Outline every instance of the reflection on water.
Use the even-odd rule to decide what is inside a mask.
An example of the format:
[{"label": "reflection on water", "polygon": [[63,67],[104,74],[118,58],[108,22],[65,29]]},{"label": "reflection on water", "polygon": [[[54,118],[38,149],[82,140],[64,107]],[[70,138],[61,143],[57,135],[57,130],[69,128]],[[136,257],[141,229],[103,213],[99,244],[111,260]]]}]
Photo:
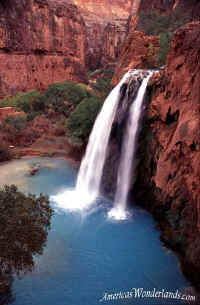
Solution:
[{"label": "reflection on water", "polygon": [[16,275],[20,277],[34,269],[34,264],[33,255],[38,254],[42,254],[47,238],[48,231],[50,228],[50,222],[52,214],[52,209],[50,208],[48,198],[42,195],[37,198],[32,195],[26,196],[22,193],[13,185],[9,187],[7,186],[0,189],[0,304],[2,305],[11,303],[13,300],[12,288],[13,276]]},{"label": "reflection on water", "polygon": [[[159,232],[155,230],[155,223],[148,213],[135,207],[134,216],[123,222],[112,221],[107,219],[107,213],[114,203],[103,197],[99,197],[90,210],[85,212],[70,212],[52,203],[54,214],[51,220],[51,228],[46,242],[46,232],[42,233],[41,227],[35,226],[33,221],[29,232],[27,223],[23,231],[11,230],[5,238],[11,238],[9,245],[18,238],[17,242],[10,247],[13,249],[18,248],[17,265],[21,268],[20,275],[33,270],[20,279],[14,275],[18,270],[9,270],[7,280],[8,286],[7,297],[12,296],[11,291],[16,298],[11,305],[92,305],[107,304],[98,302],[106,292],[113,292],[128,291],[135,287],[142,287],[146,290],[151,290],[155,288],[159,290],[165,289],[169,291],[182,291],[189,285],[180,272],[177,257],[164,250],[159,239]],[[38,195],[42,192],[51,196],[62,193],[63,191],[75,188],[77,174],[76,167],[62,159],[36,158],[16,160],[1,166],[0,184],[9,183],[16,184],[21,191],[34,193]],[[150,299],[127,299],[109,302],[109,304],[128,305],[180,305],[184,304],[180,300],[148,298]],[[33,163],[40,163],[39,173],[32,177],[28,172]],[[11,256],[11,262],[15,259]],[[22,254],[23,259],[19,260]],[[23,234],[26,229],[27,234]],[[4,304],[0,300],[0,305]]]}]

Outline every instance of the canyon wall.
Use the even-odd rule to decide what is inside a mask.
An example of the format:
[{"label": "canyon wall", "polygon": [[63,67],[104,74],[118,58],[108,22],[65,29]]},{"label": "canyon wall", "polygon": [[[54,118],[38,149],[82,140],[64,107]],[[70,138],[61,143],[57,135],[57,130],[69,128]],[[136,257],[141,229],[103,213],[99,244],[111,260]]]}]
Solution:
[{"label": "canyon wall", "polygon": [[149,87],[150,103],[148,107],[147,116],[140,138],[140,146],[137,157],[141,159],[138,168],[138,176],[133,193],[137,201],[141,203],[154,214],[156,218],[160,221],[163,240],[173,248],[182,253],[183,270],[200,290],[199,274],[200,270],[200,194],[200,98],[200,22],[194,22],[186,25],[176,31],[171,45],[165,70],[156,74],[152,80]]},{"label": "canyon wall", "polygon": [[80,81],[84,80],[85,60],[85,24],[80,14],[75,5],[69,2],[38,0],[25,0],[21,1],[17,0],[11,1],[0,2],[0,97],[7,95],[13,95],[20,91],[26,91],[33,88],[41,90],[45,89],[49,84],[66,80]]},{"label": "canyon wall", "polygon": [[[155,61],[155,56],[157,51],[159,47],[159,37],[147,36],[144,32],[136,31],[137,26],[138,24],[139,14],[143,8],[142,9],[143,4],[142,0],[133,0],[127,27],[126,37],[121,48],[121,50],[119,58],[112,81],[112,85],[115,86],[126,72],[131,69],[145,68],[149,66],[154,65]],[[150,51],[153,50],[153,53]]]},{"label": "canyon wall", "polygon": [[187,18],[188,21],[199,20],[200,18],[200,2],[197,0],[193,0],[189,1],[185,0],[154,0],[150,1],[142,0],[133,0],[127,29],[126,38],[121,46],[121,50],[119,56],[112,83],[113,87],[117,84],[125,72],[126,73],[129,69],[140,68],[148,68],[156,66],[156,54],[158,50],[159,46],[159,38],[155,36],[148,36],[142,31],[138,31],[138,23],[140,14],[145,14],[151,12],[155,12],[161,14],[170,14],[171,12],[176,10],[182,18]]},{"label": "canyon wall", "polygon": [[131,69],[139,69],[150,68],[156,65],[156,54],[159,47],[159,37],[153,36],[148,36],[143,32],[133,30],[129,32],[128,36],[123,45],[123,49],[120,58],[119,62],[117,64],[114,75],[112,81],[112,85],[115,86],[120,80],[127,71]]},{"label": "canyon wall", "polygon": [[89,70],[94,70],[100,67],[105,66],[110,63],[115,63],[120,53],[121,47],[121,43],[126,35],[127,29],[126,31],[127,21],[130,13],[132,2],[132,0],[100,0],[96,1],[90,0],[74,0],[84,19],[86,26],[87,35],[86,46],[86,63]]},{"label": "canyon wall", "polygon": [[131,0],[124,1],[120,0],[115,1],[107,0],[94,1],[90,0],[85,1],[81,0],[13,0],[0,1],[0,98],[33,89],[44,90],[49,84],[66,80],[70,80],[78,82],[86,82],[86,72],[115,63],[120,53],[122,42],[126,33],[127,22],[131,6]]}]

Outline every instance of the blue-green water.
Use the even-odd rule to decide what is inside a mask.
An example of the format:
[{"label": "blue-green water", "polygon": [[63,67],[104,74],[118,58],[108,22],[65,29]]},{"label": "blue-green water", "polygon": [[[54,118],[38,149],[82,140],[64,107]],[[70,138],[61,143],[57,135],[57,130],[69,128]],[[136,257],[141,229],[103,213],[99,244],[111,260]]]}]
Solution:
[{"label": "blue-green water", "polygon": [[[35,267],[33,272],[29,273],[20,279],[16,277],[13,284],[14,305],[82,305],[115,304],[119,305],[142,304],[162,305],[171,304],[183,304],[180,300],[156,298],[138,298],[132,297],[128,299],[119,299],[112,301],[100,301],[106,293],[130,292],[134,288],[142,288],[146,290],[163,290],[175,293],[177,289],[182,293],[189,284],[180,273],[177,257],[162,246],[159,237],[159,233],[155,228],[156,224],[149,213],[134,206],[132,219],[121,222],[112,222],[107,219],[107,213],[112,206],[112,202],[100,197],[94,206],[87,214],[75,213],[60,209],[52,203],[55,212],[52,218],[52,223],[44,253],[35,257]],[[13,183],[19,186],[20,190],[38,194],[42,192],[50,195],[54,195],[68,188],[74,188],[78,170],[74,164],[61,159],[38,159],[29,158],[6,163],[1,166],[0,184]],[[35,177],[27,174],[30,167],[34,162],[38,162],[42,165]]]}]

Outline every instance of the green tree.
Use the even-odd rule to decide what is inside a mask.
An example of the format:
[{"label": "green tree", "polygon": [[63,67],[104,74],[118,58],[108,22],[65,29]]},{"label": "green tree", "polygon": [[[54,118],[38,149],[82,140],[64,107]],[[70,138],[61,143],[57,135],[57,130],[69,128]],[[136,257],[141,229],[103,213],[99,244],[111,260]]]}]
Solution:
[{"label": "green tree", "polygon": [[34,90],[33,90],[26,93],[20,93],[13,97],[7,98],[3,100],[0,104],[0,107],[13,107],[18,111],[23,111],[26,113],[33,111],[33,105],[40,95],[40,93]]},{"label": "green tree", "polygon": [[0,107],[14,107],[18,111],[24,111],[27,115],[27,120],[31,120],[35,118],[35,116],[46,113],[48,112],[49,108],[53,109],[57,113],[62,113],[67,117],[72,110],[84,99],[92,96],[93,95],[90,90],[88,90],[87,86],[83,84],[79,84],[68,81],[60,83],[56,83],[49,86],[46,91],[42,94],[34,90],[30,91],[26,93],[18,93],[15,97],[7,98],[0,103]]},{"label": "green tree", "polygon": [[140,30],[144,31],[147,35],[151,35],[160,36],[160,47],[158,51],[158,64],[163,66],[166,62],[166,60],[170,44],[172,39],[173,39],[173,35],[174,31],[186,23],[190,20],[188,16],[185,14],[183,14],[181,10],[177,9],[175,10],[169,14],[160,14],[159,12],[151,11],[147,13],[141,13],[139,17],[138,30]]},{"label": "green tree", "polygon": [[84,99],[75,109],[70,115],[67,121],[67,126],[69,133],[70,138],[71,138],[73,142],[77,140],[83,142],[81,143],[86,143],[87,141],[97,116],[102,106],[102,102],[100,98],[96,96],[97,97],[91,97],[87,99]]},{"label": "green tree", "polygon": [[158,51],[158,62],[160,65],[164,65],[166,63],[167,55],[168,57],[168,52],[171,41],[173,37],[173,33],[171,32],[165,32],[160,34],[160,47]]},{"label": "green tree", "polygon": [[157,51],[151,42],[148,47],[148,52],[147,56],[148,64],[148,68],[154,68],[156,64],[157,58]]},{"label": "green tree", "polygon": [[[6,124],[13,128],[14,129],[14,133],[19,133],[23,128],[24,130],[25,124],[26,126],[27,119],[26,115],[20,114],[19,115],[15,115],[7,116],[9,117],[5,120],[5,124]],[[5,128],[6,130],[6,127]]]},{"label": "green tree", "polygon": [[67,81],[69,82],[57,83],[49,86],[47,90],[45,92],[43,96],[44,102],[45,100],[46,105],[51,105],[53,108],[55,112],[63,113],[66,116],[68,116],[71,110],[77,105],[84,99],[89,97],[93,95],[92,94],[87,88],[87,87],[81,84],[77,84]]}]

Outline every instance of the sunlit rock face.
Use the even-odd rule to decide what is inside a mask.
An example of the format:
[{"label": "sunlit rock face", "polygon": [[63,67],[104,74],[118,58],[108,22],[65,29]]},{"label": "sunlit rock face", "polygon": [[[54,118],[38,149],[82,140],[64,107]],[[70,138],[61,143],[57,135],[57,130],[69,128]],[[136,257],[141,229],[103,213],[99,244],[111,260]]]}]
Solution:
[{"label": "sunlit rock face", "polygon": [[139,203],[143,202],[146,207],[151,210],[160,221],[163,232],[163,239],[174,248],[183,253],[183,265],[185,273],[190,276],[200,290],[199,276],[200,268],[199,258],[200,254],[200,236],[199,232],[200,226],[200,175],[200,113],[199,109],[200,97],[200,62],[199,57],[200,35],[200,22],[194,22],[186,25],[176,31],[171,46],[165,70],[158,75],[152,78],[151,91],[151,101],[148,108],[147,116],[140,139],[141,146],[137,156],[141,159],[138,170],[139,175],[133,193]]},{"label": "sunlit rock face", "polygon": [[85,61],[85,25],[82,17],[76,6],[69,1],[33,0],[11,1],[0,1],[0,98],[9,95],[13,95],[20,91],[26,91],[33,88],[41,90],[45,89],[49,84],[66,80],[80,81],[84,81]]},{"label": "sunlit rock face", "polygon": [[87,31],[86,52],[86,63],[89,70],[93,70],[101,66],[105,66],[109,63],[115,62],[119,55],[120,54],[121,44],[126,34],[126,29],[127,21],[131,10],[132,0],[100,0],[96,1],[90,0],[72,0],[77,6],[81,13],[85,22]]},{"label": "sunlit rock face", "polygon": [[0,1],[0,98],[32,89],[44,90],[49,84],[66,80],[81,82],[87,81],[85,75],[87,70],[92,70],[110,64],[114,64],[119,56],[121,49],[121,45],[126,34],[127,22],[130,13],[131,5],[131,0],[124,1],[120,0],[116,1],[103,0],[99,1],[63,0],[32,0],[12,1]]},{"label": "sunlit rock face", "polygon": [[127,18],[128,16],[131,5],[132,5],[131,0],[99,0],[95,1],[91,0],[73,0],[73,1],[81,10],[85,15],[86,17],[90,15],[88,14],[93,14],[93,20],[96,17],[97,20],[102,23],[106,23],[112,20],[116,19],[120,17],[123,18]]}]

